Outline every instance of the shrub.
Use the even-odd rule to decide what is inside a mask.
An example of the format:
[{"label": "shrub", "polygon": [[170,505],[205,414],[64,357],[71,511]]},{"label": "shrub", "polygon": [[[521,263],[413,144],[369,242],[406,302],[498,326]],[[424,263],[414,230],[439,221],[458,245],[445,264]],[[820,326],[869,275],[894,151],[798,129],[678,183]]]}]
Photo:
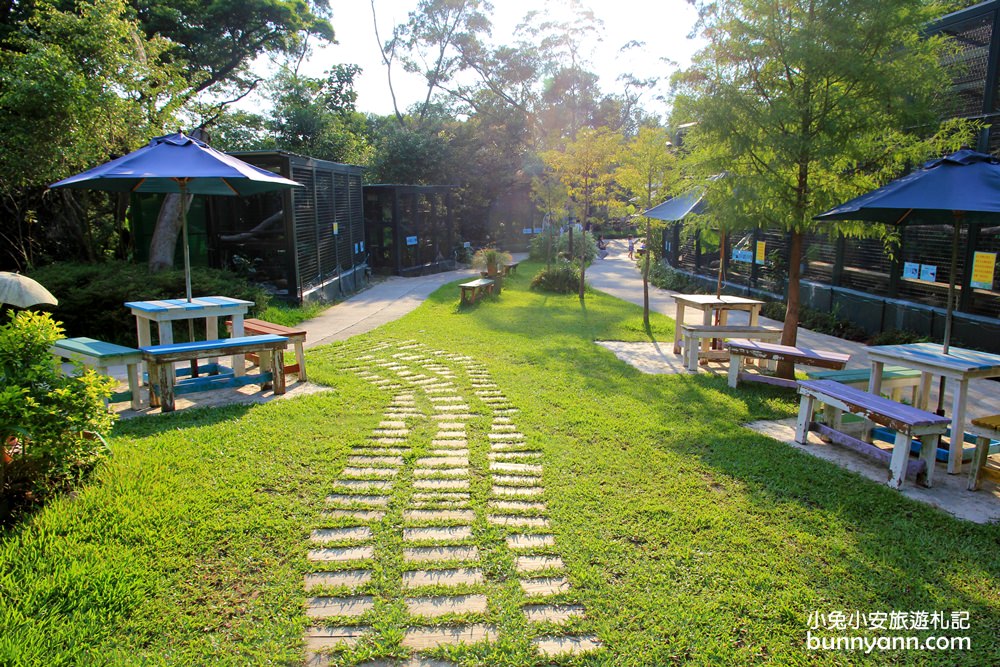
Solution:
[{"label": "shrub", "polygon": [[687,294],[693,293],[697,293],[701,291],[700,285],[681,272],[677,271],[666,263],[667,262],[651,262],[649,280],[650,284],[660,288]]},{"label": "shrub", "polygon": [[874,346],[877,345],[894,345],[927,342],[931,340],[928,336],[907,330],[890,329],[875,334],[867,344]]},{"label": "shrub", "polygon": [[[846,319],[840,318],[837,310],[831,313],[819,311],[805,306],[801,306],[799,316],[799,326],[818,333],[822,333],[853,341],[865,341],[868,337],[867,331]],[[785,320],[786,305],[781,302],[768,302],[762,308],[762,316],[781,321]]]},{"label": "shrub", "polygon": [[52,492],[67,487],[76,481],[98,461],[104,450],[99,435],[108,432],[115,418],[105,407],[103,401],[110,396],[115,383],[112,379],[88,370],[78,377],[64,376],[55,357],[50,352],[51,345],[62,336],[62,328],[48,314],[24,311],[10,315],[10,321],[0,327],[0,468],[0,522],[7,518],[10,508],[22,502],[39,501]]},{"label": "shrub", "polygon": [[579,290],[580,280],[580,270],[574,265],[567,262],[559,262],[551,267],[542,269],[532,278],[531,289],[559,293],[575,293]]},{"label": "shrub", "polygon": [[[548,261],[547,254],[551,237],[552,258],[561,257],[568,259],[569,245],[569,233],[560,234],[558,229],[549,227],[545,232],[532,238],[529,251],[530,259],[537,261]],[[590,264],[595,260],[598,254],[596,239],[589,231],[582,234],[574,233],[573,260],[578,259],[580,255],[579,243],[584,242],[585,263]]]},{"label": "shrub", "polygon": [[[130,311],[122,305],[126,302],[184,297],[185,291],[183,272],[177,270],[151,274],[144,265],[121,262],[107,262],[95,264],[60,263],[47,266],[32,272],[31,276],[46,286],[59,300],[59,305],[52,308],[53,315],[63,324],[68,336],[84,336],[133,347],[137,343],[135,320]],[[249,316],[254,317],[267,308],[271,298],[268,293],[229,272],[195,267],[192,271],[192,290],[195,295],[223,295],[255,302]],[[186,341],[186,327],[175,327],[176,342]]]}]

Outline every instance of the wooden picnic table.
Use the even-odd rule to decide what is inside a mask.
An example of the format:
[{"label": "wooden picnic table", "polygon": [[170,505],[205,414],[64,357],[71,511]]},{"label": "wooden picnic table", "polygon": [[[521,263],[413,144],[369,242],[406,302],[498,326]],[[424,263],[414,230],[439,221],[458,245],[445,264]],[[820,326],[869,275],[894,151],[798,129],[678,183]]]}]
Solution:
[{"label": "wooden picnic table", "polygon": [[[760,310],[764,302],[743,297],[724,295],[720,296],[701,294],[673,294],[676,305],[674,343],[673,354],[681,354],[682,334],[681,325],[685,323],[685,314],[687,307],[702,311],[702,319],[700,323],[707,326],[715,324],[714,319],[718,312],[718,325],[723,326],[727,325],[727,317],[728,311],[745,311],[749,313],[749,325],[756,327],[758,323]],[[707,352],[711,344],[711,340],[705,339],[702,344],[702,351]]]},{"label": "wooden picnic table", "polygon": [[951,432],[948,463],[948,474],[961,473],[969,380],[977,378],[1000,377],[1000,355],[954,347],[950,346],[948,354],[944,354],[942,345],[935,343],[910,344],[868,347],[866,351],[872,368],[868,391],[876,394],[880,393],[884,366],[888,363],[918,370],[922,372],[916,408],[927,409],[933,376],[942,377],[952,382]]}]

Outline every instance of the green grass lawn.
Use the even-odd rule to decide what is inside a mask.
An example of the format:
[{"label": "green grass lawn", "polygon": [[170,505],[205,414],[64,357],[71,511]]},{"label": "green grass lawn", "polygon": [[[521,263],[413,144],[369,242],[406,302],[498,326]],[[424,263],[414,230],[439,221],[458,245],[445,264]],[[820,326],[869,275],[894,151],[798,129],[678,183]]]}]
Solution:
[{"label": "green grass lawn", "polygon": [[[592,342],[596,340],[648,340],[638,307],[592,292],[585,299],[530,293],[526,288],[535,267],[524,262],[499,299],[460,309],[456,285],[444,286],[414,313],[369,335],[308,352],[310,379],[333,387],[330,392],[259,406],[196,410],[120,423],[110,440],[114,455],[75,496],[61,498],[0,538],[0,665],[125,664],[300,664],[305,610],[308,537],[351,447],[364,442],[393,396],[346,370],[377,340],[415,340],[437,350],[467,354],[483,364],[519,412],[516,422],[529,441],[543,449],[545,497],[559,554],[566,563],[572,591],[563,598],[583,604],[588,617],[572,627],[597,634],[605,648],[559,664],[658,665],[997,664],[1000,651],[1000,526],[971,525],[741,427],[746,421],[794,416],[794,396],[765,386],[730,390],[720,376],[644,376]],[[810,612],[968,611],[970,630],[885,634],[970,636],[972,650],[943,653],[919,651],[813,652],[805,646]],[[531,664],[512,583],[508,557],[486,548],[483,555],[492,605],[485,620],[498,625],[502,638],[493,646],[444,651],[461,664]],[[384,607],[382,641],[338,656],[347,665],[375,655],[402,655],[397,642],[406,621],[398,612],[398,561],[383,564],[369,590]],[[654,315],[654,339],[672,341],[672,321]],[[399,541],[391,516],[375,536],[381,542]],[[495,528],[477,524],[475,540],[495,544]],[[469,440],[473,462],[485,460],[485,449]],[[489,424],[485,416],[469,425],[479,435]]]}]

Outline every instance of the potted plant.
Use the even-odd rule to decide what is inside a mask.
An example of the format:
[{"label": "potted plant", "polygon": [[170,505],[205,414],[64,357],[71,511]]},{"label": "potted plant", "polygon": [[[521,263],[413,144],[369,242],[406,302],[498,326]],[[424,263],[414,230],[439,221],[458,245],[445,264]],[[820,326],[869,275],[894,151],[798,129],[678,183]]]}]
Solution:
[{"label": "potted plant", "polygon": [[487,276],[494,279],[500,276],[500,267],[505,264],[511,262],[511,255],[494,247],[486,247],[477,251],[473,257],[473,267],[481,270],[485,270]]}]

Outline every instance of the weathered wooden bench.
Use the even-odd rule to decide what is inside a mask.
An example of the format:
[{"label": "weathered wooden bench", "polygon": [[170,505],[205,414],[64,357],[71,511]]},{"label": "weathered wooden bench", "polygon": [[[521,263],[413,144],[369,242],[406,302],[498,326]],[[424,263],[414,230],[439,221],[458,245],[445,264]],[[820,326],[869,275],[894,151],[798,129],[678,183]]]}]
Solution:
[{"label": "weathered wooden bench", "polygon": [[[922,374],[920,370],[897,366],[887,366],[883,369],[881,389],[889,392],[892,399],[898,401],[902,398],[903,390],[911,389],[911,403],[916,403],[917,392]],[[849,369],[826,371],[812,371],[807,373],[808,379],[827,379],[865,390],[869,385],[871,373],[870,367],[861,369]]]},{"label": "weathered wooden bench", "polygon": [[511,262],[503,265],[503,276],[508,276],[516,273],[519,262]]},{"label": "weathered wooden bench", "polygon": [[[141,347],[142,357],[149,367],[151,407],[161,406],[163,412],[174,411],[174,394],[240,386],[247,384],[259,384],[263,390],[273,387],[275,395],[285,394],[284,361],[284,351],[288,343],[288,338],[271,334]],[[219,375],[200,378],[196,376],[184,381],[183,386],[175,386],[175,375],[171,364],[177,362],[191,362],[204,358],[248,354],[258,354],[261,360],[259,373],[240,376],[228,375]]]},{"label": "weathered wooden bench", "polygon": [[843,369],[851,356],[842,353],[740,339],[733,339],[726,343],[730,357],[728,381],[730,387],[737,388],[739,380],[770,384],[790,388],[796,388],[796,382],[792,380],[742,372],[744,360],[753,359],[780,362],[788,362],[810,366],[838,370]]},{"label": "weathered wooden bench", "polygon": [[57,340],[51,349],[52,354],[60,358],[80,363],[85,367],[105,375],[110,375],[109,366],[126,366],[129,391],[112,394],[113,401],[130,401],[132,409],[139,410],[142,406],[140,390],[138,365],[142,359],[140,350],[85,337],[76,337]]},{"label": "weathered wooden bench", "polygon": [[460,284],[461,292],[461,304],[474,303],[485,294],[492,294],[495,283],[493,279],[485,278],[481,278],[472,281]]},{"label": "weathered wooden bench", "polygon": [[972,462],[969,478],[968,489],[974,491],[979,489],[981,480],[982,470],[990,453],[991,441],[1000,440],[1000,415],[972,419],[967,429],[970,434],[976,437],[976,447]]},{"label": "weathered wooden bench", "polygon": [[[907,475],[928,487],[932,485],[936,451],[939,439],[946,431],[950,422],[949,418],[910,406],[831,380],[808,380],[798,382],[798,391],[801,397],[795,436],[796,442],[807,444],[808,431],[813,430],[833,442],[888,465],[889,471],[887,484],[897,490]],[[811,421],[816,400],[834,409],[853,414],[894,430],[896,434],[891,454],[872,444],[845,434],[832,427]],[[909,460],[911,438],[917,438],[921,444],[920,460],[914,461]]]},{"label": "weathered wooden bench", "polygon": [[683,351],[686,368],[693,372],[698,371],[698,358],[716,358],[723,359],[727,358],[729,353],[723,349],[716,352],[700,349],[702,340],[707,339],[729,339],[736,338],[740,339],[774,341],[779,340],[782,333],[781,328],[762,326],[736,325],[725,325],[681,324]]},{"label": "weathered wooden bench", "polygon": [[[296,363],[284,365],[284,372],[286,376],[293,373],[297,374],[299,381],[307,382],[304,354],[304,344],[306,340],[307,331],[300,329],[295,329],[254,318],[244,320],[244,332],[249,335],[272,334],[286,337],[294,348]],[[247,355],[248,359],[254,363],[261,364],[258,355]],[[227,322],[227,328],[231,329],[231,325]]]}]

